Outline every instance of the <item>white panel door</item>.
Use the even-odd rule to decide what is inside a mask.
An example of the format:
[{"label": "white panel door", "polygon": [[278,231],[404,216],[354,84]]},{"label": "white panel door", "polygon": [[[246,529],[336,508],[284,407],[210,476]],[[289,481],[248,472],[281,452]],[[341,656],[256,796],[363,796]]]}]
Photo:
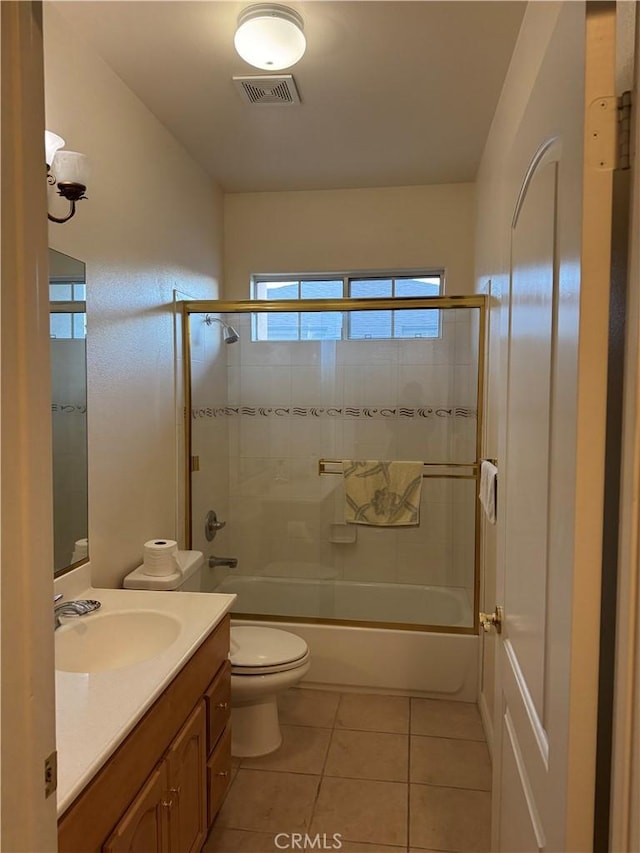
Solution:
[{"label": "white panel door", "polygon": [[[592,93],[611,95],[612,80],[606,71],[606,47],[616,10],[599,3],[593,16],[582,3],[563,3],[505,170],[513,202],[509,295],[502,332],[507,363],[500,459],[502,466],[498,602],[504,606],[504,626],[497,645],[493,847],[504,852],[591,850],[593,813],[601,530],[603,489],[608,287],[610,182],[612,164],[605,156],[595,164],[589,145],[583,146],[585,115],[590,122]],[[590,49],[595,34],[596,54]]]}]

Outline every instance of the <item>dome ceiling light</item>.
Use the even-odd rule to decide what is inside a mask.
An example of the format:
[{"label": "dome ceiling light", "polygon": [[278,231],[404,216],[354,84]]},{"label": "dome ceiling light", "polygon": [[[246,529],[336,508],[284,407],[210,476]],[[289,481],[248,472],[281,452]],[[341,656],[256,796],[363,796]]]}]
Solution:
[{"label": "dome ceiling light", "polygon": [[306,41],[303,31],[303,19],[297,12],[288,7],[275,4],[257,4],[244,9],[239,16],[234,41],[237,52],[246,62],[259,69],[276,71],[291,67],[301,59],[306,49]]}]

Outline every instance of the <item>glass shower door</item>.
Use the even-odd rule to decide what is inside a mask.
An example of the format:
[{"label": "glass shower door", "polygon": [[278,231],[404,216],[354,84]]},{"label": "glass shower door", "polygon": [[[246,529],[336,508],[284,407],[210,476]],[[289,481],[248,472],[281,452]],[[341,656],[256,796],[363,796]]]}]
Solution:
[{"label": "glass shower door", "polygon": [[[238,611],[247,615],[423,628],[473,629],[477,578],[476,505],[480,415],[478,404],[482,307],[477,304],[438,308],[438,299],[402,310],[385,300],[375,312],[350,299],[349,310],[327,310],[318,299],[299,312],[300,302],[263,312],[250,311],[251,303],[240,303],[206,323],[206,312],[190,312],[192,454],[198,458],[198,470],[192,473],[192,545],[208,554],[237,556],[237,568],[221,566],[206,570],[210,588],[238,592]],[[397,527],[346,524],[341,460],[423,461],[419,525]],[[431,325],[431,337],[362,337],[368,313],[378,324],[383,311],[393,317],[394,328],[408,330],[420,319],[420,310]],[[203,539],[202,521],[210,507],[227,523],[211,545]]]}]

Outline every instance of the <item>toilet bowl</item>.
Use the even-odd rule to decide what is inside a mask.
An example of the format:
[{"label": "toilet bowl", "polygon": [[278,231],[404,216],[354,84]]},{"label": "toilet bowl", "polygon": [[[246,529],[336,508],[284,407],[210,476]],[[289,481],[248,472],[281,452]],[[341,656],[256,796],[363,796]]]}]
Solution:
[{"label": "toilet bowl", "polygon": [[254,626],[232,626],[231,631],[231,688],[232,754],[237,757],[254,757],[267,754],[277,749],[283,743],[278,717],[277,694],[296,685],[310,669],[310,654],[306,642],[298,636],[281,630]]}]

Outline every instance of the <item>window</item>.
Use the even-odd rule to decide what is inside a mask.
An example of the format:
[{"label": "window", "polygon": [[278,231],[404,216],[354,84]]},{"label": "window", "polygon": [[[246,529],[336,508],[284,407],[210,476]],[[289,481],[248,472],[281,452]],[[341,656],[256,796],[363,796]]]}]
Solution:
[{"label": "window", "polygon": [[50,308],[50,337],[57,339],[86,339],[86,284],[69,281],[55,281],[50,282],[49,288]]},{"label": "window", "polygon": [[[437,338],[440,334],[440,312],[436,309],[376,309],[363,311],[308,311],[254,314],[252,324],[252,341],[333,340],[372,340],[422,338]],[[443,271],[429,271],[402,275],[388,274],[290,277],[280,276],[254,276],[252,280],[252,298],[262,300],[297,300],[314,299],[432,297],[442,295]]]}]

